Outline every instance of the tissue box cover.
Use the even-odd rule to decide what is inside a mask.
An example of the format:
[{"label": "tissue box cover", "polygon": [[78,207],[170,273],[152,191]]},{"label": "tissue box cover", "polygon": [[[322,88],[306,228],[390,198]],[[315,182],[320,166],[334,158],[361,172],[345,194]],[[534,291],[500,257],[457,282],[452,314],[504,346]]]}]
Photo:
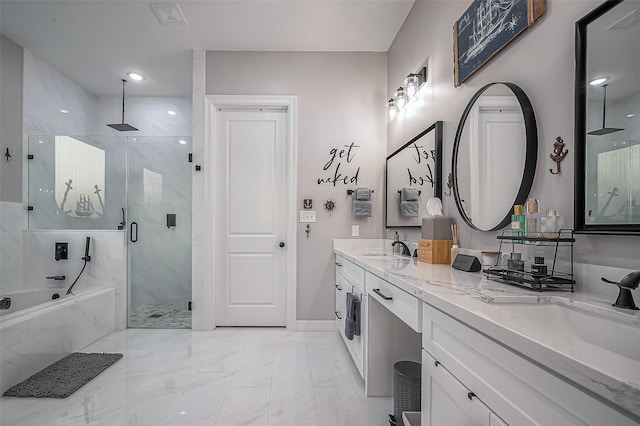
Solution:
[{"label": "tissue box cover", "polygon": [[422,239],[431,240],[448,240],[452,239],[451,226],[453,222],[452,218],[443,216],[435,216],[433,217],[426,217],[422,219]]}]

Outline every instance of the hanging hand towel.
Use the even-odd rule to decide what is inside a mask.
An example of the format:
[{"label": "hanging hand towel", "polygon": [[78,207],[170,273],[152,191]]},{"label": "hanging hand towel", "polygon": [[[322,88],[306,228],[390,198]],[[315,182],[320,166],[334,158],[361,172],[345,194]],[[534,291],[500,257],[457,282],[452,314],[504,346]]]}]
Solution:
[{"label": "hanging hand towel", "polygon": [[400,212],[401,216],[406,217],[418,217],[419,213],[419,190],[412,188],[402,188],[400,196]]},{"label": "hanging hand towel", "polygon": [[361,334],[361,303],[359,299],[354,295],[354,301],[353,305],[354,309],[354,335],[356,336],[360,336]]},{"label": "hanging hand towel", "polygon": [[367,188],[357,188],[353,194],[353,213],[355,217],[371,217],[372,215],[371,190]]},{"label": "hanging hand towel", "polygon": [[346,294],[345,324],[345,337],[349,340],[353,340],[355,328],[355,301],[357,300],[351,291]]}]

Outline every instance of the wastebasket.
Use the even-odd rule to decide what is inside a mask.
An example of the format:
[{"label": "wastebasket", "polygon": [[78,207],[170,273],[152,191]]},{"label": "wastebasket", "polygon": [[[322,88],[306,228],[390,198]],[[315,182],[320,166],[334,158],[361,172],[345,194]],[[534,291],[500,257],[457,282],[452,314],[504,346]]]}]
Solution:
[{"label": "wastebasket", "polygon": [[415,412],[421,410],[421,363],[410,361],[399,361],[394,364],[393,385],[393,406],[394,410],[393,417],[396,423],[390,422],[399,426],[404,426],[402,415],[403,411],[410,411]]}]

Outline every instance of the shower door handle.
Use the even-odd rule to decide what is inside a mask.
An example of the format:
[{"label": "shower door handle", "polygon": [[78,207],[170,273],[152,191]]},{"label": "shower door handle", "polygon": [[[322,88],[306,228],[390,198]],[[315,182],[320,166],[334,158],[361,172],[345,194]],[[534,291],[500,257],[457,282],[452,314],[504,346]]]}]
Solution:
[{"label": "shower door handle", "polygon": [[[130,240],[133,244],[134,243],[138,241],[138,226],[137,222],[133,221],[132,221],[130,225]],[[135,230],[135,234],[134,233],[134,228]],[[135,224],[135,228],[134,227]]]}]

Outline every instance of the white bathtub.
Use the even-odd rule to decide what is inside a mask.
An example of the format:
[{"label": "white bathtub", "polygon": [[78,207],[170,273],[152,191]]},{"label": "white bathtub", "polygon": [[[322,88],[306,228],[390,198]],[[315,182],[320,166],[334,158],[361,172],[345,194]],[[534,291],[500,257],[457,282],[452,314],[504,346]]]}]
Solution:
[{"label": "white bathtub", "polygon": [[[12,299],[11,312],[0,316],[0,393],[27,378],[43,368],[73,352],[78,351],[114,331],[115,317],[115,290],[111,288],[92,288],[64,298],[67,289],[57,288],[26,290],[0,295]],[[57,293],[62,297],[51,301],[53,293]],[[44,302],[33,305],[37,301]]]},{"label": "white bathtub", "polygon": [[[60,288],[47,288],[23,290],[6,293],[0,293],[0,297],[4,298],[7,297],[11,299],[11,304],[9,309],[5,310],[0,310],[0,316],[7,315],[51,301],[60,298],[65,298],[67,288],[58,287]],[[59,297],[55,297],[56,294]]]}]

